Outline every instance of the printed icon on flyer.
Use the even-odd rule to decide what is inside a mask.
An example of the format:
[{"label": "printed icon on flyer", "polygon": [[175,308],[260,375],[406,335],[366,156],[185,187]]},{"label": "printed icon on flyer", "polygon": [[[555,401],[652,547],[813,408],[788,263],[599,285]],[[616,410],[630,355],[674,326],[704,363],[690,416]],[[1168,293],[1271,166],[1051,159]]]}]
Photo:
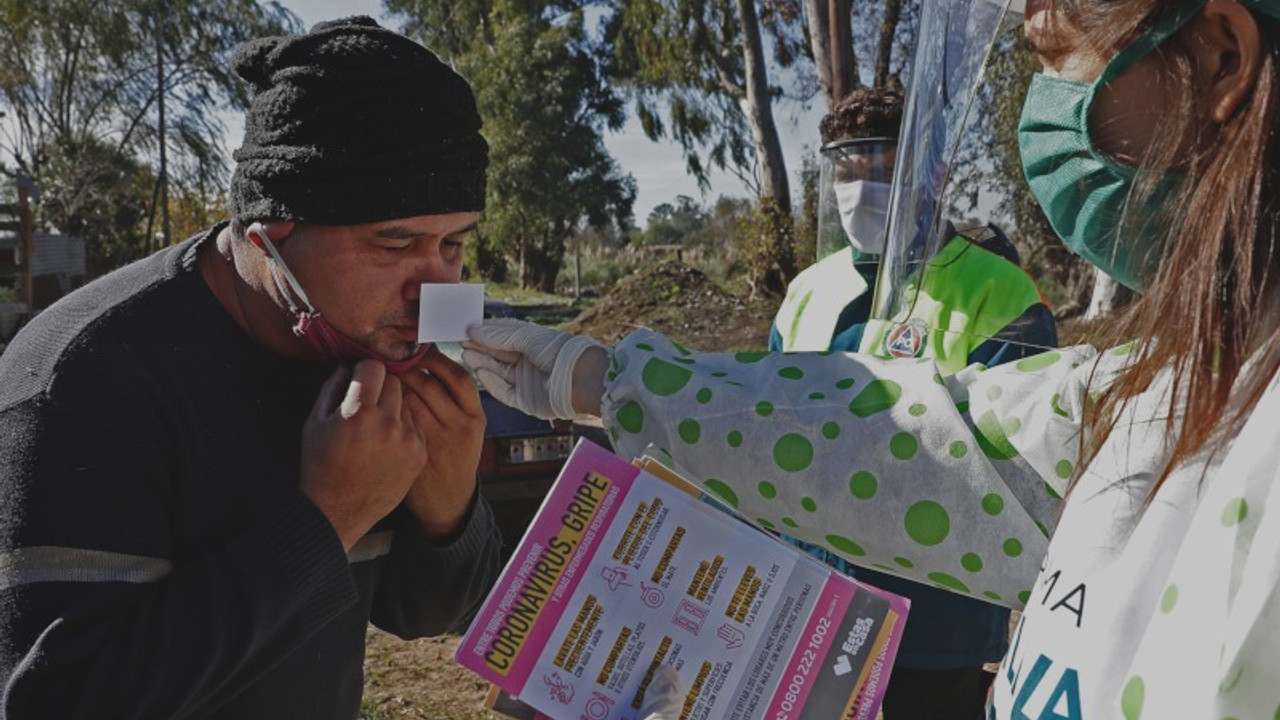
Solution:
[{"label": "printed icon on flyer", "polygon": [[695,636],[700,634],[703,625],[709,613],[706,608],[687,600],[682,600],[672,620],[673,624],[686,630]]},{"label": "printed icon on flyer", "polygon": [[641,591],[641,599],[644,604],[651,608],[655,608],[659,607],[663,604],[665,597],[660,587],[642,582],[640,583]]},{"label": "printed icon on flyer", "polygon": [[725,642],[726,649],[732,650],[740,647],[744,644],[745,634],[738,628],[726,623],[720,626],[717,631],[717,636]]},{"label": "printed icon on flyer", "polygon": [[589,720],[603,720],[609,716],[612,706],[616,704],[614,700],[595,690],[585,704],[583,717]]},{"label": "printed icon on flyer", "polygon": [[574,688],[561,677],[558,672],[553,672],[551,675],[543,677],[543,681],[549,688],[550,696],[558,702],[562,704],[569,704],[572,700],[574,693]]},{"label": "printed icon on flyer", "polygon": [[625,582],[630,575],[620,567],[605,567],[601,569],[601,575],[608,585],[611,591],[615,591],[620,587],[632,584]]},{"label": "printed icon on flyer", "polygon": [[852,665],[847,655],[842,654],[837,657],[833,670],[836,676],[841,677],[852,671]]}]

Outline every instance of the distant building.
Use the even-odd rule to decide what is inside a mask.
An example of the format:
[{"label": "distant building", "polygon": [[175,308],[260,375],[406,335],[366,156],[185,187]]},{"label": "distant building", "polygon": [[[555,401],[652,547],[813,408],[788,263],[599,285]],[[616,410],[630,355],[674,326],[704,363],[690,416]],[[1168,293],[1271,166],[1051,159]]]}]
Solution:
[{"label": "distant building", "polygon": [[[85,242],[79,237],[36,233],[32,238],[32,304],[34,310],[42,309],[86,282]],[[0,285],[16,289],[21,283],[24,271],[22,264],[22,241],[16,231],[0,231]],[[0,304],[0,315],[19,317],[0,317],[0,341],[6,340],[31,311],[18,303]]]}]

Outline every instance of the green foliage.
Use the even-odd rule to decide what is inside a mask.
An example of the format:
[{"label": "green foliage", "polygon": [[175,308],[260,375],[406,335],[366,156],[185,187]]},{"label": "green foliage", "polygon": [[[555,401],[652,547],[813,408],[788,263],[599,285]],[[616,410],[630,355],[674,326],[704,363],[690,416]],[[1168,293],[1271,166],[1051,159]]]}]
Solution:
[{"label": "green foliage", "polygon": [[604,38],[612,60],[610,72],[614,80],[630,91],[645,134],[654,141],[670,137],[683,148],[687,171],[704,191],[709,188],[709,173],[714,167],[749,175],[754,159],[750,129],[739,102],[746,98],[746,70],[741,50],[741,32],[733,0],[619,0],[606,20]]},{"label": "green foliage", "polygon": [[[798,226],[791,220],[790,182],[772,118],[771,102],[784,94],[806,103],[818,92],[815,59],[830,64],[830,58],[816,58],[806,14],[827,13],[828,3],[809,0],[621,0],[610,4],[603,38],[612,58],[611,75],[632,95],[643,132],[652,139],[672,138],[683,148],[687,170],[706,190],[708,173],[716,167],[734,173],[758,193],[763,210],[742,228],[750,257],[748,274],[754,291],[775,294],[796,269],[813,258],[814,215],[813,178],[802,172],[801,181],[811,183]],[[878,0],[854,3],[852,46],[844,55],[856,65],[858,52],[871,56],[872,84],[899,85],[919,21],[920,0]],[[693,218],[688,207],[674,206],[649,220],[659,224],[636,238],[641,243],[670,244],[670,236],[685,234]],[[769,36],[772,55],[768,71],[758,65],[752,82],[751,62],[762,32]],[[762,73],[787,78],[780,85],[768,85]]]},{"label": "green foliage", "polygon": [[[580,259],[581,284],[582,288],[598,292],[611,287],[624,277],[635,271],[638,266],[638,258],[633,254],[626,254],[614,252],[603,252],[584,257]],[[569,260],[559,274],[556,283],[558,288],[572,288],[575,280],[575,270],[573,261]]]},{"label": "green foliage", "polygon": [[15,287],[4,285],[0,285],[0,304],[9,303],[13,303],[18,301],[18,295]]},{"label": "green foliage", "polygon": [[507,281],[509,273],[509,268],[505,258],[494,246],[488,234],[478,230],[472,235],[472,241],[466,244],[465,250],[466,256],[464,266],[464,270],[467,280],[484,279],[491,282],[502,283]]},{"label": "green foliage", "polygon": [[804,268],[816,262],[820,194],[819,189],[820,167],[816,153],[810,152],[803,157],[800,178],[802,193],[801,208],[795,219],[795,262],[797,268]]},{"label": "green foliage", "polygon": [[[783,69],[794,66],[803,55],[803,24],[800,9],[788,0],[772,0],[762,3],[749,0],[620,0],[612,5],[604,26],[604,48],[611,58],[610,76],[629,91],[645,134],[652,139],[671,138],[682,147],[688,172],[705,192],[709,188],[708,173],[717,168],[733,173],[761,197],[772,197],[785,208],[790,204],[789,182],[771,104],[785,92],[781,86],[770,85],[761,27],[773,34],[773,66]],[[802,101],[813,95],[811,80],[795,83],[807,89]]]},{"label": "green foliage", "polygon": [[[677,196],[672,202],[659,205],[651,214],[645,231],[633,230],[625,242],[608,234],[585,233],[573,240],[581,244],[581,289],[590,294],[606,292],[619,281],[637,271],[658,262],[679,258],[686,264],[696,268],[723,286],[731,286],[734,292],[747,292],[749,288],[745,281],[748,265],[746,241],[740,227],[756,217],[754,201],[742,198],[722,197],[705,207],[687,196]],[[568,259],[556,282],[558,289],[573,288],[575,279],[573,261]]]},{"label": "green foliage", "polygon": [[706,224],[706,211],[691,197],[684,195],[678,195],[673,203],[663,203],[656,206],[648,216],[645,231],[633,235],[633,242],[638,245],[680,245],[689,244],[693,236],[700,232]]},{"label": "green foliage", "polygon": [[46,183],[41,189],[42,210],[45,221],[67,234],[83,237],[85,241],[87,271],[93,277],[145,255],[146,246],[141,234],[147,215],[155,176],[135,158],[114,146],[91,139],[55,144],[48,148],[44,166]]},{"label": "green foliage", "polygon": [[[406,31],[417,36],[455,65],[472,83],[491,151],[485,227],[490,249],[509,258],[517,267],[520,284],[552,291],[564,258],[566,239],[582,227],[627,226],[630,222],[636,187],[631,176],[622,173],[603,145],[602,132],[621,127],[624,120],[623,103],[603,77],[598,56],[589,41],[581,10],[563,8],[553,3],[506,0],[388,0],[387,8],[404,18]],[[478,262],[482,273],[494,265]]]},{"label": "green foliage", "polygon": [[205,230],[226,217],[227,193],[221,183],[213,184],[202,183],[194,187],[183,187],[172,189],[170,193],[171,232],[170,245],[197,233]]},{"label": "green foliage", "polygon": [[0,173],[30,177],[42,193],[38,224],[84,235],[90,262],[98,272],[143,253],[148,245],[148,221],[155,215],[159,127],[159,66],[163,67],[168,167],[172,196],[214,196],[225,181],[227,165],[222,148],[224,130],[216,109],[244,106],[247,92],[228,68],[231,47],[248,38],[299,29],[295,18],[274,2],[261,5],[250,0],[116,0],[108,8],[88,0],[0,0],[0,106],[12,131],[0,136]]},{"label": "green foliage", "polygon": [[631,243],[638,247],[661,246],[678,246],[686,250],[701,251],[706,255],[724,256],[734,253],[738,237],[739,221],[752,212],[752,201],[744,199],[722,196],[711,206],[702,206],[688,196],[680,195],[671,203],[661,203],[651,211],[644,231],[632,232]]},{"label": "green foliage", "polygon": [[520,307],[553,305],[568,306],[572,305],[573,301],[558,294],[546,293],[534,288],[523,288],[515,284],[496,282],[487,282],[486,287],[486,296],[499,299],[512,305]]},{"label": "green foliage", "polygon": [[796,227],[791,214],[766,198],[753,213],[741,221],[740,230],[745,240],[750,285],[753,295],[780,297],[785,295],[787,283],[797,274],[795,247]]}]

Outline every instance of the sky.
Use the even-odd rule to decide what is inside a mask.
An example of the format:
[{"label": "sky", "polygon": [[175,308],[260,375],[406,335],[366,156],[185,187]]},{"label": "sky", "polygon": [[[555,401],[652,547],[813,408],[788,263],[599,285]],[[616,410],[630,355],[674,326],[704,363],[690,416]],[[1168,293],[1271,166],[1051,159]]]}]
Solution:
[{"label": "sky", "polygon": [[[622,170],[635,178],[638,192],[634,208],[635,223],[642,228],[652,208],[683,194],[710,205],[721,195],[747,197],[753,194],[735,175],[716,171],[710,175],[711,189],[703,196],[694,179],[685,173],[685,164],[679,145],[673,142],[654,142],[645,137],[635,118],[631,117],[620,132],[606,134],[604,143]],[[775,104],[775,118],[792,183],[792,195],[798,195],[799,185],[797,178],[805,151],[813,152],[818,142],[818,122],[822,113],[820,100],[807,110],[794,101],[782,100]],[[298,16],[307,29],[318,21],[363,13],[386,23],[380,0],[279,0],[280,4]],[[231,122],[234,147],[243,128]]]}]

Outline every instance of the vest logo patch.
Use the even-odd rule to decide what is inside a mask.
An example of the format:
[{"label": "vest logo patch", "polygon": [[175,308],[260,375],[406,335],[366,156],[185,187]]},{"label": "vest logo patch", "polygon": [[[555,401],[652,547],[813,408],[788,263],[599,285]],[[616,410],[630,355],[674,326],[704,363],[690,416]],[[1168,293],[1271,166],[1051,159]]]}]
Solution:
[{"label": "vest logo patch", "polygon": [[897,358],[911,358],[920,357],[924,351],[927,342],[928,328],[925,322],[918,318],[914,318],[905,323],[897,326],[885,338],[885,350],[890,357]]}]

